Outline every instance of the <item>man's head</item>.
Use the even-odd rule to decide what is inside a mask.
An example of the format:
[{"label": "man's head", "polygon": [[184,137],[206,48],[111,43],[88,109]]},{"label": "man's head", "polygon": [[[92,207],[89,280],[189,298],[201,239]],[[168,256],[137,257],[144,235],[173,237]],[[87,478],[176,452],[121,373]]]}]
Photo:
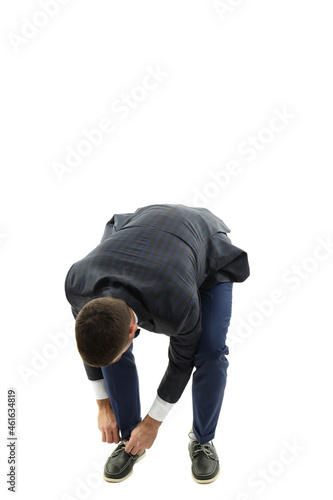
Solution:
[{"label": "man's head", "polygon": [[75,334],[78,350],[84,362],[92,366],[101,367],[106,366],[114,362],[119,360],[122,354],[130,345],[134,337],[137,325],[128,306],[123,300],[110,297],[104,297],[91,300],[82,309],[76,319],[75,328]]}]

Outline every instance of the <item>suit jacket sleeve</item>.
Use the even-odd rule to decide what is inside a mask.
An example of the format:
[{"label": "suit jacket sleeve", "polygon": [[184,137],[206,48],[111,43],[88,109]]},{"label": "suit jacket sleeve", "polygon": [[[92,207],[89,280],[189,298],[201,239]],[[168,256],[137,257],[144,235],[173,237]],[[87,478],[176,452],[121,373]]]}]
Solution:
[{"label": "suit jacket sleeve", "polygon": [[178,334],[171,337],[170,340],[168,355],[169,355],[169,363],[167,369],[159,386],[157,392],[160,398],[170,403],[176,403],[180,398],[190,378],[194,365],[194,356],[198,342],[199,342],[202,328],[201,325],[201,317],[199,303],[198,299],[192,299],[192,305],[186,321],[187,330],[182,331]]},{"label": "suit jacket sleeve", "polygon": [[[84,362],[83,363],[88,379],[93,381],[98,380],[104,379],[103,374],[101,368],[96,367],[92,367]],[[79,311],[72,306],[71,305],[72,312],[75,319],[75,321],[79,312]]]},{"label": "suit jacket sleeve", "polygon": [[127,213],[123,214],[114,214],[110,220],[107,223],[105,227],[103,235],[100,242],[101,243],[108,238],[117,231],[123,228],[131,219],[133,215],[133,213]]},{"label": "suit jacket sleeve", "polygon": [[[114,214],[110,220],[106,224],[103,235],[100,242],[101,243],[108,238],[118,230],[122,228],[128,222],[129,222],[133,214],[131,213],[124,214]],[[83,363],[88,379],[94,381],[104,379],[103,374],[101,368],[91,366],[84,362]],[[75,320],[79,312],[79,311],[72,306],[72,312]],[[140,330],[138,329],[135,335],[139,334]]]}]

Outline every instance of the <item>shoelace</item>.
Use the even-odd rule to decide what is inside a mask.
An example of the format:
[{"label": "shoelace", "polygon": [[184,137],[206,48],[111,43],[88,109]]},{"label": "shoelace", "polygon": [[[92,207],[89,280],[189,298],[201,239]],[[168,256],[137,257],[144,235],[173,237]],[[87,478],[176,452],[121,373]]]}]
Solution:
[{"label": "shoelace", "polygon": [[194,444],[193,456],[197,456],[200,452],[204,452],[207,457],[207,458],[211,458],[213,455],[213,454],[210,448],[210,445],[206,443],[207,444],[203,444],[198,443]]},{"label": "shoelace", "polygon": [[[113,452],[111,456],[114,457],[118,455],[121,451],[125,449],[126,445],[127,444],[123,441],[121,441],[118,446]],[[127,454],[131,456],[132,457],[136,457],[136,455],[133,455],[130,453]]]},{"label": "shoelace", "polygon": [[126,446],[124,442],[122,441],[121,441],[116,449],[113,451],[112,456],[115,456],[119,454],[125,447]]}]

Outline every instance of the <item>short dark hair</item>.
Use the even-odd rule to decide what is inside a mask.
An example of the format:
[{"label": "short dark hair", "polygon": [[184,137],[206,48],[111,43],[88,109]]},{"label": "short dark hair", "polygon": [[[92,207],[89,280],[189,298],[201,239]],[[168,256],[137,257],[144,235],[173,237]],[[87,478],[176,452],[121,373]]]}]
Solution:
[{"label": "short dark hair", "polygon": [[131,315],[128,306],[123,300],[110,297],[103,297],[91,300],[83,307],[76,318],[75,329],[75,335],[78,349],[83,361],[89,365],[99,367],[108,366],[121,352],[127,344],[129,340],[129,332],[131,321]]}]

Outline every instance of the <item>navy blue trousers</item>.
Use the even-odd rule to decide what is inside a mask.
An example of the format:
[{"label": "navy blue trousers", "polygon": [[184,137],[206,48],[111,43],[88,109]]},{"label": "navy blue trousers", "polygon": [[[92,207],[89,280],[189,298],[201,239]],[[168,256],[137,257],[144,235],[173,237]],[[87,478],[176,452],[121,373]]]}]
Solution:
[{"label": "navy blue trousers", "polygon": [[[225,389],[229,362],[226,356],[230,352],[226,343],[227,332],[230,323],[232,308],[232,296],[233,282],[220,283],[209,289],[199,289],[202,315],[201,319],[202,331],[199,343],[194,358],[195,369],[192,380],[193,430],[196,437],[200,444],[204,444],[214,438],[221,408]],[[110,400],[121,434],[122,439],[128,440],[132,431],[141,420],[141,411],[139,389],[139,380],[133,352],[133,342],[128,350],[124,353],[118,362],[102,368],[102,370]]]}]

